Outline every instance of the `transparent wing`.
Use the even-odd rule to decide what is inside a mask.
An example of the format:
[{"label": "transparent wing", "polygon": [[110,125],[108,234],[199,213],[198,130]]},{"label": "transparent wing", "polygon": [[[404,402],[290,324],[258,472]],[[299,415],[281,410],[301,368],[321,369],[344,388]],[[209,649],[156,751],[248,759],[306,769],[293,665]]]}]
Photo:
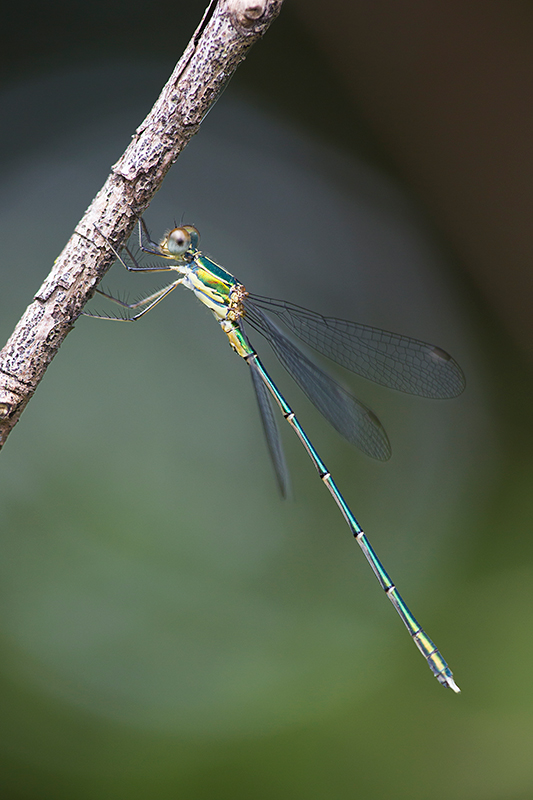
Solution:
[{"label": "transparent wing", "polygon": [[391,449],[387,434],[376,415],[305,356],[254,303],[247,303],[245,320],[266,338],[280,361],[312,403],[341,435],[368,455],[379,460],[387,460],[391,454]]},{"label": "transparent wing", "polygon": [[462,370],[453,358],[440,348],[416,339],[345,320],[323,316],[288,302],[251,295],[246,302],[246,307],[260,307],[277,316],[297,337],[316,350],[346,368],[372,381],[404,392],[431,398],[451,398],[460,394],[465,388],[465,380]]},{"label": "transparent wing", "polygon": [[257,399],[265,436],[281,493],[284,498],[290,493],[290,481],[279,432],[271,402],[270,395],[253,361],[248,361],[251,371],[252,380]]}]

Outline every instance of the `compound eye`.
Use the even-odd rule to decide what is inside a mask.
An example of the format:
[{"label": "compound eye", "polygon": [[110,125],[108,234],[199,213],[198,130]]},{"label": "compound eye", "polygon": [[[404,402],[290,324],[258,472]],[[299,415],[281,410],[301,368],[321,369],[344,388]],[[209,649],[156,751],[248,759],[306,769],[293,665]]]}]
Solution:
[{"label": "compound eye", "polygon": [[173,256],[179,256],[185,254],[190,247],[191,243],[191,237],[186,228],[174,228],[168,235],[167,246],[169,253]]},{"label": "compound eye", "polygon": [[189,225],[184,226],[184,230],[187,231],[190,237],[190,242],[191,242],[190,246],[192,250],[196,250],[198,248],[200,235],[196,227]]}]

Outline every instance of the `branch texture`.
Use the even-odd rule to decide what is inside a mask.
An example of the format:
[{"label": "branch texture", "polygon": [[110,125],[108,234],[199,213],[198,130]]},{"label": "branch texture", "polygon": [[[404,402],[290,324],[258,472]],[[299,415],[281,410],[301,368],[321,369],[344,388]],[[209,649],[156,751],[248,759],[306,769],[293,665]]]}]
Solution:
[{"label": "branch texture", "polygon": [[261,37],[278,14],[284,0],[212,0],[199,26],[153,108],[136,131],[130,144],[87,210],[0,354],[0,447],[2,447],[63,341],[115,258],[108,242],[118,251],[130,235],[137,219],[143,214],[172,164],[194,134],[253,43]]}]

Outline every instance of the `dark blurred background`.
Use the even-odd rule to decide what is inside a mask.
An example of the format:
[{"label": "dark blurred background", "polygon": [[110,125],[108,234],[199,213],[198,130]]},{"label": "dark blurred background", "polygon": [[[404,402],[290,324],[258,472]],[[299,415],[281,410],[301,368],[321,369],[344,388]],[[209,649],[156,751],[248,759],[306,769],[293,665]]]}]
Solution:
[{"label": "dark blurred background", "polygon": [[[463,693],[457,697],[437,685],[382,592],[294,436],[282,430],[293,481],[293,499],[283,503],[277,495],[247,371],[230,350],[212,318],[188,293],[175,294],[134,327],[80,318],[1,454],[0,507],[0,796],[17,800],[99,798],[371,798],[524,800],[533,796],[531,656],[532,502],[531,280],[533,13],[530,2],[310,1],[288,3],[262,42],[257,44],[170,173],[145,217],[155,238],[181,218],[201,229],[203,249],[254,291],[431,341],[452,352],[465,371],[468,390],[455,401],[428,401],[385,390],[338,370],[336,374],[379,414],[393,445],[393,459],[376,464],[339,439],[285,375],[260,341],[254,340],[413,611],[448,659]],[[30,3],[5,8],[0,91],[0,335],[4,343],[92,198],[157,96],[203,13],[203,2]],[[133,299],[160,285],[148,276],[128,275],[116,265],[104,285]]]}]

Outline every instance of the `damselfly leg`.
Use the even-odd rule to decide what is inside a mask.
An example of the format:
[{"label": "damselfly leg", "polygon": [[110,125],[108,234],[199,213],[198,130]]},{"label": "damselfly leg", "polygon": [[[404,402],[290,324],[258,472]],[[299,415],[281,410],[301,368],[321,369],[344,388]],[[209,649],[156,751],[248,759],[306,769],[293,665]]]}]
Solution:
[{"label": "damselfly leg", "polygon": [[176,271],[181,277],[135,303],[128,303],[100,290],[100,294],[130,311],[142,308],[141,312],[115,319],[132,322],[141,318],[181,284],[189,289],[211,310],[227,337],[232,348],[249,365],[269,450],[281,492],[286,496],[288,489],[288,474],[271,400],[275,403],[300,440],[384,590],[440,684],[460,692],[449,667],[410,611],[380,561],[321,458],[292,410],[270,377],[247,335],[246,324],[265,338],[287,371],[321,413],[341,435],[371,457],[385,461],[392,455],[386,431],[375,414],[313,362],[280,328],[268,314],[273,316],[307,345],[348,369],[384,386],[429,398],[450,398],[459,395],[466,385],[459,365],[443,350],[420,340],[354,322],[323,316],[288,302],[252,295],[235,277],[199,251],[199,233],[193,225],[172,228],[158,244],[152,240],[144,221],[139,222],[139,244],[142,251],[165,260],[165,265],[141,266],[126,247],[133,268],[113,249],[117,258],[130,272]]}]

